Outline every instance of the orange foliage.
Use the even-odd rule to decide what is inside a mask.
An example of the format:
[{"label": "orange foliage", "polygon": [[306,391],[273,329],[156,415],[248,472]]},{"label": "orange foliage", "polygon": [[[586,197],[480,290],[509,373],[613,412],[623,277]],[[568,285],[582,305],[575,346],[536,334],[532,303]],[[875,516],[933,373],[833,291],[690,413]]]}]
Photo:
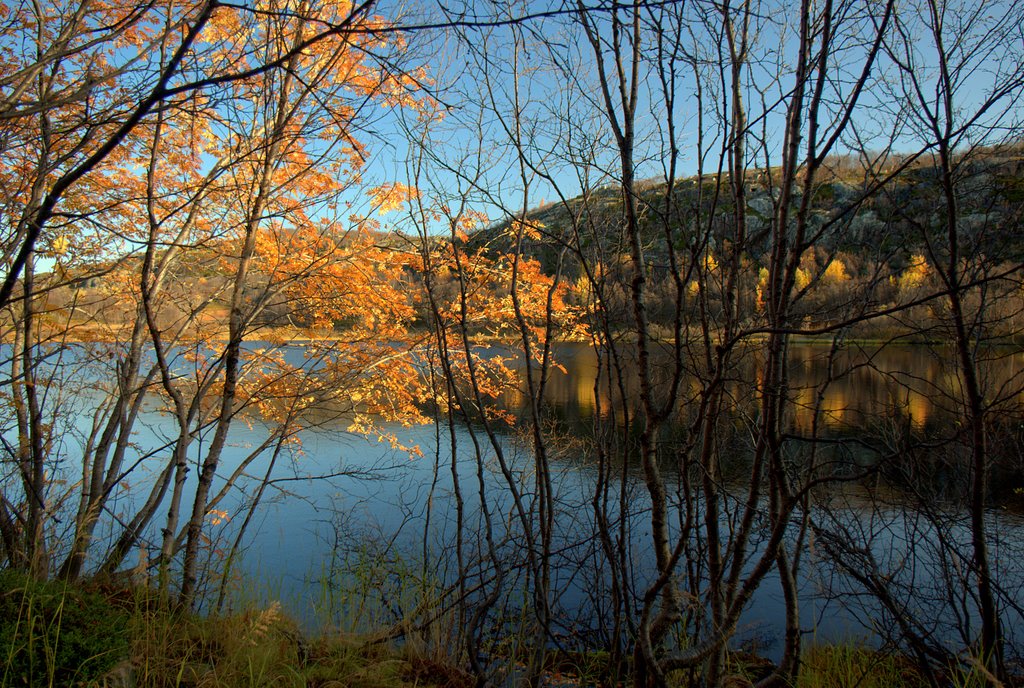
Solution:
[{"label": "orange foliage", "polygon": [[418,197],[419,193],[415,188],[399,183],[389,183],[370,190],[373,200],[373,204],[379,214],[383,215],[392,210],[400,208],[404,204]]},{"label": "orange foliage", "polygon": [[[423,117],[440,117],[439,105],[422,89],[431,79],[421,66],[399,71],[376,55],[401,54],[404,39],[378,17],[355,17],[360,30],[323,36],[275,67],[173,100],[137,125],[113,152],[64,196],[59,210],[77,219],[42,237],[38,246],[70,276],[99,274],[98,283],[80,290],[93,306],[76,312],[107,328],[110,339],[125,340],[130,329],[147,334],[149,325],[190,374],[173,380],[182,392],[206,396],[205,413],[217,413],[216,397],[224,388],[220,366],[229,322],[238,323],[231,299],[236,279],[245,296],[240,337],[262,343],[244,348],[235,407],[249,407],[265,421],[292,431],[322,409],[348,414],[350,428],[398,445],[394,437],[378,429],[381,421],[420,422],[431,395],[422,366],[431,353],[415,334],[416,303],[411,256],[388,247],[379,221],[360,216],[344,217],[364,203],[380,216],[420,197],[417,189],[396,182],[361,187],[370,150],[355,136],[355,123],[366,103],[413,109]],[[50,130],[74,134],[43,140],[35,113],[14,117],[9,109],[32,106],[43,95],[32,79],[19,81],[39,51],[0,50],[0,86],[17,95],[2,105],[10,116],[0,122],[6,148],[0,167],[0,208],[10,224],[38,200],[38,191],[105,140],[138,104],[137,84],[152,80],[164,55],[158,52],[165,27],[192,19],[204,4],[158,2],[144,7],[116,0],[89,3],[77,29],[122,26],[83,50],[84,39],[73,39],[48,67],[46,93],[68,95],[47,105]],[[436,306],[446,346],[464,349],[463,334],[475,342],[512,339],[528,344],[537,358],[552,336],[579,336],[581,316],[566,304],[567,286],[544,274],[538,262],[509,254],[466,254],[451,244],[435,244],[429,267],[450,289]],[[326,29],[352,21],[353,4],[340,0],[306,0],[284,14],[260,1],[217,8],[187,56],[189,78],[214,78],[269,64]],[[0,45],[45,44],[59,39],[76,4],[57,0],[36,17],[29,6],[3,6]],[[480,365],[479,386],[485,396],[496,397],[517,381],[504,360],[472,351],[463,358],[463,374]],[[480,213],[466,212],[453,223],[453,236],[464,239],[487,219]],[[521,237],[539,239],[542,225],[512,225]],[[304,339],[301,361],[285,349],[294,336]],[[148,294],[153,323],[146,322],[143,294]]]},{"label": "orange foliage", "polygon": [[[469,232],[487,219],[479,213],[468,213],[453,219],[452,228],[454,242],[434,245],[424,259],[422,270],[433,275],[431,293],[438,344],[446,350],[449,372],[458,387],[469,389],[470,382],[483,400],[495,400],[509,392],[516,393],[521,383],[509,360],[487,348],[490,343],[511,343],[515,348],[528,347],[535,362],[542,362],[544,347],[560,337],[577,338],[585,336],[582,308],[568,305],[566,297],[572,286],[544,274],[539,261],[509,253],[493,253],[483,250],[467,253],[463,246]],[[512,423],[512,415],[491,407],[478,410],[488,416]],[[434,391],[440,408],[453,401],[445,388]],[[528,233],[538,230],[520,225],[509,231]]]},{"label": "orange foliage", "polygon": [[[370,203],[382,214],[417,197],[416,189],[395,182],[366,189],[361,178],[371,151],[355,136],[357,120],[368,102],[434,114],[437,104],[422,90],[430,75],[417,65],[402,73],[390,58],[401,53],[404,39],[379,16],[352,15],[354,4],[340,0],[303,0],[287,9],[260,1],[216,8],[169,86],[254,70],[250,77],[225,79],[214,88],[186,92],[144,118],[100,165],[69,189],[57,210],[74,219],[54,226],[37,244],[43,254],[79,283],[66,288],[70,319],[89,320],[92,335],[125,342],[131,330],[149,335],[142,296],[146,293],[161,343],[191,374],[174,380],[181,391],[214,399],[223,389],[220,369],[236,279],[245,295],[240,337],[267,340],[257,351],[246,345],[237,401],[273,424],[298,427],[305,415],[323,406],[352,414],[352,428],[374,434],[372,418],[419,423],[425,397],[409,331],[414,314],[407,257],[382,245],[378,223],[361,219],[350,227],[337,209]],[[95,151],[132,112],[205,2],[157,2],[146,5],[115,0],[81,3],[58,0],[44,4],[0,5],[0,84],[6,98],[0,105],[0,137],[5,147],[0,166],[0,207],[6,236],[60,174]],[[307,338],[301,362],[283,354],[289,338]],[[49,60],[42,72],[31,72],[40,53]],[[46,97],[44,127],[37,106]],[[280,67],[257,69],[281,59]],[[358,30],[328,32],[344,25]],[[289,323],[291,330],[266,329]]]}]

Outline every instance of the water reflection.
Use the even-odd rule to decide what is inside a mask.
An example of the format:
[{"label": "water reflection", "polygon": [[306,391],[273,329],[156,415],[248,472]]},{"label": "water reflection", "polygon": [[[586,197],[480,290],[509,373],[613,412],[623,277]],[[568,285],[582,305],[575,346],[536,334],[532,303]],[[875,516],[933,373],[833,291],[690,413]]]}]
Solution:
[{"label": "water reflection", "polygon": [[[793,440],[816,438],[824,442],[792,441],[785,445],[796,481],[810,477],[802,458],[815,452],[822,475],[857,477],[849,482],[830,481],[811,493],[805,512],[818,529],[807,555],[811,563],[801,575],[802,623],[821,639],[867,634],[874,639],[885,636],[875,625],[890,618],[836,562],[884,579],[889,592],[911,607],[940,642],[956,648],[955,633],[976,626],[976,610],[967,603],[954,612],[949,605],[949,595],[970,595],[976,582],[962,567],[971,550],[970,515],[963,503],[972,479],[962,441],[962,385],[953,351],[944,345],[833,346],[801,342],[790,346],[785,431]],[[1022,486],[1024,355],[1018,348],[978,348],[979,373],[988,407],[991,509],[984,513],[1001,595],[1016,600],[1024,591],[1021,497],[1014,490]],[[555,351],[562,369],[553,371],[545,397],[564,437],[591,437],[600,430],[604,440],[621,438],[622,410],[635,407],[638,394],[635,362],[621,362],[621,382],[607,378],[609,361],[586,345],[564,345]],[[748,460],[763,382],[764,354],[753,345],[726,375],[723,387],[732,405],[716,421],[728,501],[737,511],[751,481]],[[684,432],[708,380],[695,365],[680,387],[674,425],[663,437],[664,455],[671,461],[681,445],[672,431]],[[639,512],[610,515],[632,524],[630,549],[641,578],[652,569],[643,505],[648,504],[641,490],[623,501]],[[770,575],[753,598],[744,622],[776,629],[783,614],[780,600],[771,594],[777,583]],[[597,460],[575,447],[564,455],[577,476],[595,475]],[[1024,631],[1024,619],[1017,608],[1007,609],[1003,620],[1008,639]],[[673,358],[663,349],[652,364],[663,386],[671,379]],[[625,483],[639,476],[639,469],[620,464],[611,472]],[[581,592],[566,595],[574,607],[585,608],[590,598]],[[577,514],[585,513],[588,484],[576,496]],[[501,400],[510,408],[522,410],[517,392]]]},{"label": "water reflection", "polygon": [[[467,428],[384,426],[405,444],[420,446],[424,456],[413,459],[373,440],[345,434],[343,422],[334,421],[301,433],[303,453],[288,465],[294,475],[281,475],[279,498],[261,511],[262,525],[251,531],[242,579],[264,581],[306,624],[384,624],[397,622],[394,600],[410,594],[410,575],[448,586],[458,577],[453,543],[459,533],[464,539],[471,583],[485,585],[491,568],[482,543],[482,494],[496,518],[493,524],[510,591],[525,587],[523,526],[515,520],[506,480],[487,441],[477,456]],[[598,374],[607,369],[590,346],[568,343],[555,351],[562,370],[553,370],[545,395],[562,437],[571,437],[570,450],[558,452],[554,467],[553,597],[559,625],[597,643],[608,630],[609,569],[598,538],[594,500],[599,468],[586,452],[587,439],[600,429],[610,441],[629,444],[617,430],[625,398],[636,395],[635,375],[625,362],[623,391]],[[853,436],[852,446],[896,429],[922,437],[955,436],[959,381],[948,353],[927,347],[847,348],[834,353],[828,346],[800,344],[790,347],[789,433]],[[943,568],[966,551],[965,513],[953,501],[967,489],[941,456],[916,458],[930,495],[949,494],[942,510],[916,509],[902,489],[883,484],[830,484],[813,494],[813,516],[825,531],[851,534],[846,540],[874,556],[881,574],[934,619],[936,632],[948,631]],[[820,640],[879,635],[874,623],[883,617],[871,602],[856,601],[858,590],[833,566],[824,534],[806,551],[808,562],[799,580],[802,624]],[[620,463],[607,490],[625,497],[602,504],[602,517],[622,526],[623,546],[635,595],[639,595],[655,569],[650,542],[649,500],[637,469]],[[776,657],[783,607],[777,576],[770,574],[754,594],[742,618],[737,642],[756,640],[758,651]],[[1020,518],[1000,508],[988,514],[1000,584],[1008,596],[1024,592],[1022,524]],[[995,414],[1019,413],[1021,396],[1016,391],[1024,353],[993,349],[983,372]],[[726,389],[747,424],[754,416],[763,365],[761,353],[754,346],[729,374]],[[520,491],[529,498],[534,488],[532,447],[513,431],[498,437]],[[721,423],[731,434],[725,478],[742,490],[751,473],[744,466],[749,428]],[[238,423],[225,457],[225,471],[231,472],[243,445],[258,445],[262,429]],[[677,415],[681,429],[704,385],[696,374],[682,381]],[[373,614],[363,619],[346,595],[357,584],[372,601]],[[515,389],[500,400],[508,408],[525,412],[527,396]],[[1018,638],[1024,623],[1017,613],[1006,616],[1007,632]],[[671,358],[662,350],[654,363],[666,383]],[[212,535],[227,539],[242,518],[235,518]],[[722,497],[731,514],[740,506],[741,493]],[[240,493],[231,513],[244,513],[247,497]],[[153,416],[151,430],[158,434],[165,419]],[[1000,482],[1019,487],[1019,473]],[[681,504],[673,502],[673,523],[678,523]]]},{"label": "water reflection", "polygon": [[[851,346],[833,351],[828,345],[806,343],[789,346],[789,396],[791,400],[787,431],[805,434],[824,429],[843,433],[885,423],[920,432],[938,431],[959,413],[960,384],[954,352],[946,347],[922,345]],[[586,344],[562,344],[554,352],[560,367],[552,369],[545,397],[555,414],[577,432],[586,432],[597,412],[606,419],[621,399],[614,382],[609,384],[606,360],[600,367],[596,350]],[[993,413],[1020,413],[1024,383],[1024,352],[1010,348],[984,350],[981,370]],[[727,384],[732,399],[748,404],[759,396],[764,361],[762,353],[754,348],[738,362]],[[688,400],[698,396],[703,387],[696,374],[691,374],[683,384],[678,413],[684,418]],[[623,364],[623,381],[627,398],[637,398],[635,364],[627,360]],[[655,356],[653,371],[664,383],[671,374],[671,357],[665,350]],[[506,408],[526,410],[526,395],[520,390],[508,390],[500,401]]]},{"label": "water reflection", "polygon": [[[424,455],[414,459],[372,439],[345,434],[346,423],[332,415],[300,434],[303,448],[278,468],[273,489],[249,535],[244,580],[258,580],[291,601],[291,609],[310,624],[344,622],[352,612],[343,596],[355,580],[379,597],[381,618],[391,623],[392,589],[358,578],[381,568],[401,595],[410,571],[424,570],[440,584],[454,580],[452,541],[461,532],[469,552],[479,541],[482,493],[497,517],[496,526],[511,573],[522,576],[522,532],[516,529],[505,480],[486,441],[482,455],[475,455],[468,428],[412,427],[382,424],[404,444],[420,446]],[[899,431],[924,439],[956,437],[960,381],[950,352],[940,347],[905,346],[832,348],[810,343],[790,347],[789,433],[852,436],[859,442]],[[814,518],[832,531],[853,533],[848,541],[877,556],[879,565],[906,578],[892,578],[916,603],[927,597],[938,623],[951,617],[942,605],[945,579],[924,574],[961,559],[968,531],[954,501],[968,490],[941,452],[921,452],[915,480],[954,508],[929,510],[910,508],[906,494],[879,484],[831,484],[815,495]],[[597,469],[581,450],[559,454],[555,467],[554,595],[562,618],[582,628],[607,629],[601,613],[608,600],[607,567],[595,535],[594,495]],[[636,376],[625,360],[622,390],[600,374],[608,366],[589,345],[566,344],[555,351],[561,369],[553,370],[545,395],[554,417],[576,446],[584,446],[601,419],[614,440],[622,409],[636,394]],[[1011,473],[994,473],[994,482],[1010,492],[1021,486],[1019,417],[1024,354],[1013,349],[990,349],[982,371],[994,429],[1007,428],[1006,441],[990,449],[1014,457]],[[869,604],[863,616],[824,605],[829,596],[843,591],[828,557],[816,558],[827,544],[823,538],[808,554],[810,561],[802,585],[804,625],[824,640],[871,632],[878,615]],[[654,569],[649,541],[649,503],[636,472],[626,464],[608,489],[623,494],[624,513],[613,498],[602,515],[625,525],[623,543],[638,592]],[[1024,591],[1022,522],[999,503],[989,517],[999,582],[1007,596],[1017,600]],[[754,345],[729,373],[725,389],[746,423],[755,416],[764,358]],[[749,603],[740,633],[776,632],[783,613],[776,580],[770,575]],[[531,448],[512,432],[498,437],[522,494],[532,495],[533,471]],[[237,422],[224,456],[223,475],[231,474],[250,448],[266,439],[266,428]],[[143,409],[144,422],[134,439],[141,448],[160,446],[175,428],[155,409]],[[681,429],[705,383],[695,373],[681,381],[677,416]],[[243,490],[222,505],[239,517],[247,510],[253,482],[242,482]],[[728,458],[742,468],[744,427],[721,424],[736,436]],[[231,540],[241,516],[210,532],[216,545]],[[507,408],[525,411],[527,396],[517,389],[500,400]],[[662,350],[654,360],[663,385],[668,382],[671,357]],[[472,574],[478,583],[488,579],[487,561],[482,556]],[[1024,621],[1018,613],[1007,617],[1007,628],[1019,637]],[[96,532],[99,539],[116,536],[118,524],[112,522]],[[249,469],[257,481],[268,459],[263,457]],[[749,478],[749,470],[735,470],[733,486]],[[139,495],[127,494],[119,504],[127,510]],[[139,474],[136,487],[153,479]],[[300,359],[300,346],[287,353]],[[456,476],[462,489],[456,500]]]}]

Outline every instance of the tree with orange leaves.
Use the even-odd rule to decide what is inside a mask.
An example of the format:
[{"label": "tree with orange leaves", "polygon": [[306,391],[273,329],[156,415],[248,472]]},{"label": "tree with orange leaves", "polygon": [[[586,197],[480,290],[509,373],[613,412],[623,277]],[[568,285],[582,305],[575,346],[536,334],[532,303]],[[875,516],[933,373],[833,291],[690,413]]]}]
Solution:
[{"label": "tree with orange leaves", "polygon": [[[3,259],[7,270],[2,297],[13,354],[4,363],[10,376],[2,392],[12,400],[9,428],[19,438],[5,462],[0,528],[7,562],[42,577],[56,571],[69,580],[78,576],[91,556],[102,570],[114,571],[157,524],[162,535],[152,546],[165,587],[172,561],[181,564],[181,601],[192,603],[205,523],[252,461],[293,441],[304,413],[317,403],[409,421],[421,420],[417,385],[395,386],[395,377],[416,380],[406,330],[412,311],[402,286],[404,265],[372,229],[372,214],[408,200],[414,192],[397,184],[363,188],[364,167],[370,152],[358,133],[385,106],[417,109],[430,101],[419,89],[424,73],[395,67],[404,44],[365,3],[303,1],[240,6],[211,2],[188,4],[59,3],[35,10],[5,7],[0,64],[0,173],[4,179]],[[257,414],[269,427],[269,438],[228,475],[220,475],[222,454],[233,422],[246,413]],[[173,429],[164,448],[135,445],[140,408],[162,397]],[[135,509],[111,524],[112,542],[101,548],[93,534],[109,509],[110,498],[144,470]],[[311,340],[304,363],[287,363],[282,348],[298,332]],[[187,481],[197,437],[208,433],[195,484]],[[76,365],[41,366],[58,349]],[[59,536],[53,525],[67,516],[72,537]],[[76,385],[92,386],[96,399],[71,393]],[[89,429],[75,426],[75,416],[94,418]]]},{"label": "tree with orange leaves", "polygon": [[[0,117],[0,147],[9,163],[6,173],[38,180],[22,189],[24,204],[13,225],[4,228],[3,261],[6,272],[0,288],[0,306],[7,306],[36,245],[48,243],[47,233],[59,230],[60,219],[77,211],[75,198],[88,198],[87,189],[103,179],[105,170],[123,170],[139,128],[153,127],[166,113],[181,110],[197,114],[226,91],[224,87],[301,69],[304,75],[362,90],[392,106],[410,104],[423,73],[399,73],[393,64],[375,64],[401,42],[388,34],[386,23],[370,15],[376,2],[265,2],[238,6],[214,0],[138,3],[65,1],[0,7]],[[356,156],[359,151],[344,111],[326,108],[315,123],[326,133],[349,136]],[[313,55],[333,54],[338,61],[314,60]]]}]

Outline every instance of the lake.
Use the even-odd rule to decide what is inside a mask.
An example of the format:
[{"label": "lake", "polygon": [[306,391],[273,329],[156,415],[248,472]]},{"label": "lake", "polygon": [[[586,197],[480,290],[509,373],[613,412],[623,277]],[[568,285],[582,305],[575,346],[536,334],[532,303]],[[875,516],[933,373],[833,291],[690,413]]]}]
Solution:
[{"label": "lake", "polygon": [[[279,600],[306,628],[378,629],[451,603],[462,559],[463,585],[476,600],[500,584],[501,602],[492,612],[496,634],[521,619],[531,578],[524,556],[527,534],[509,492],[514,486],[535,522],[534,453],[524,432],[528,400],[522,390],[507,389],[495,403],[520,418],[518,427],[498,424],[493,446],[478,427],[444,422],[410,427],[381,422],[377,429],[418,453],[346,431],[347,419],[321,420],[271,466],[266,455],[249,466],[240,488],[219,505],[227,517],[210,520],[200,592],[208,609],[215,606],[222,582],[227,602]],[[812,343],[790,346],[789,414],[784,420],[790,459],[797,468],[810,456],[844,477],[866,472],[870,478],[828,484],[809,495],[805,512],[816,527],[796,546],[805,560],[799,580],[802,627],[812,641],[864,638],[881,643],[888,627],[876,601],[864,596],[856,575],[867,571],[886,580],[921,621],[921,631],[954,649],[969,645],[977,618],[969,567],[969,523],[962,505],[968,478],[957,456],[959,379],[942,347],[848,345],[838,351]],[[620,393],[595,382],[602,368],[593,348],[580,344],[562,344],[546,390],[544,430],[550,450],[554,509],[551,543],[553,639],[566,646],[603,646],[611,632],[610,583],[606,555],[598,541],[594,491],[600,480],[609,499],[598,501],[619,537],[631,595],[641,595],[655,568],[650,543],[649,500],[620,415],[637,391],[628,382]],[[982,369],[991,404],[992,507],[986,515],[1005,633],[1011,647],[1023,647],[1024,527],[1019,490],[1024,484],[1021,378],[1024,373],[1024,352],[993,348],[979,352],[988,359]],[[746,492],[751,423],[755,415],[760,359],[755,345],[723,384],[728,402],[722,424],[724,508],[719,526],[727,532]],[[111,502],[112,519],[103,521],[96,533],[99,543],[108,543],[153,477],[143,457],[175,435],[172,421],[155,404],[143,408],[128,461],[141,461]],[[785,609],[777,575],[769,574],[747,604],[733,645],[777,657]],[[683,512],[682,481],[670,471],[685,438],[700,384],[684,379],[682,398],[662,437],[675,534]],[[68,401],[75,427],[63,435],[59,450],[71,463],[88,428],[104,382],[98,377]],[[266,427],[249,417],[235,421],[220,471],[223,477],[268,436]],[[236,550],[232,547],[257,486],[269,470],[270,485]],[[609,432],[622,451],[601,471],[594,453],[594,437]],[[679,566],[694,583],[694,601],[703,595],[700,562],[684,560]],[[200,433],[190,451],[199,457],[213,433]],[[303,347],[292,346],[285,355],[300,361]],[[512,352],[495,347],[489,354],[509,356],[521,372]],[[760,555],[759,538],[754,538],[747,559]],[[667,369],[664,353],[655,357],[654,370]],[[159,535],[154,531],[147,557],[154,557]],[[70,465],[64,479],[74,485],[76,468]],[[795,518],[788,537],[796,539],[800,524]],[[686,546],[699,553],[699,538]]]},{"label": "lake", "polygon": [[[310,627],[331,623],[359,630],[394,621],[455,579],[456,511],[452,480],[458,477],[465,506],[464,525],[466,557],[485,552],[480,506],[482,493],[494,518],[512,586],[526,585],[521,559],[515,564],[522,537],[494,451],[485,444],[478,460],[468,428],[441,425],[406,428],[391,423],[382,428],[423,451],[419,458],[343,431],[340,424],[302,433],[302,452],[279,478],[277,498],[263,509],[250,531],[240,572],[263,587],[253,593],[278,598]],[[956,375],[940,352],[914,345],[844,350],[830,360],[828,347],[809,343],[791,347],[793,410],[786,423],[795,437],[816,432],[836,461],[863,467],[879,460],[880,449],[910,439],[940,444],[956,435]],[[966,516],[959,504],[964,478],[950,461],[935,459],[917,485],[907,485],[905,472],[882,467],[869,484],[854,482],[821,490],[813,504],[814,517],[824,529],[859,537],[874,566],[893,578],[915,601],[932,634],[960,648],[963,630],[973,627],[969,585],[954,602],[948,599],[948,583],[969,539]],[[592,499],[597,473],[585,439],[593,435],[598,408],[606,413],[614,399],[595,383],[597,356],[589,346],[569,344],[558,347],[557,358],[565,372],[554,372],[545,394],[553,426],[564,440],[554,443],[555,521],[552,600],[558,614],[555,632],[568,639],[601,638],[607,581],[596,541]],[[1009,393],[1024,367],[1024,353],[996,350],[984,373],[1005,394],[996,408],[1015,423],[995,446],[993,507],[987,514],[997,577],[1008,607],[1004,622],[1013,647],[1024,625],[1016,600],[1024,598],[1024,522],[1020,515],[1019,394]],[[802,625],[810,638],[819,641],[880,637],[876,603],[861,596],[852,578],[835,569],[823,542],[804,544],[808,564],[800,580]],[[735,643],[773,657],[777,653],[785,610],[777,578],[770,575],[756,592],[743,617]],[[627,547],[638,591],[654,569],[644,525],[648,503],[638,469],[625,468],[626,484],[616,480],[611,489],[627,495],[629,514],[610,513],[629,522]],[[532,495],[532,454],[528,442],[509,427],[500,434],[501,447],[525,496]],[[237,450],[259,442],[259,429],[237,426],[233,439]],[[499,403],[522,416],[525,395],[508,390]],[[757,377],[756,358],[740,375]],[[480,563],[472,579],[479,583],[488,580]],[[321,481],[302,478],[312,474],[341,474]],[[688,414],[683,406],[677,422],[683,426]],[[925,483],[930,502],[920,501]],[[220,534],[231,535],[230,522]]]}]

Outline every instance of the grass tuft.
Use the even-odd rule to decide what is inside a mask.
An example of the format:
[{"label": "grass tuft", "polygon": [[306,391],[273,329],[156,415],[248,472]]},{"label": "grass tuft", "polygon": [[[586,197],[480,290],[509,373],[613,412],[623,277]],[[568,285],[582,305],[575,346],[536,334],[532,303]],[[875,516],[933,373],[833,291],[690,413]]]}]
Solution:
[{"label": "grass tuft", "polygon": [[855,644],[844,644],[812,647],[804,654],[797,688],[923,688],[928,685],[921,673],[906,657],[890,654]]}]

